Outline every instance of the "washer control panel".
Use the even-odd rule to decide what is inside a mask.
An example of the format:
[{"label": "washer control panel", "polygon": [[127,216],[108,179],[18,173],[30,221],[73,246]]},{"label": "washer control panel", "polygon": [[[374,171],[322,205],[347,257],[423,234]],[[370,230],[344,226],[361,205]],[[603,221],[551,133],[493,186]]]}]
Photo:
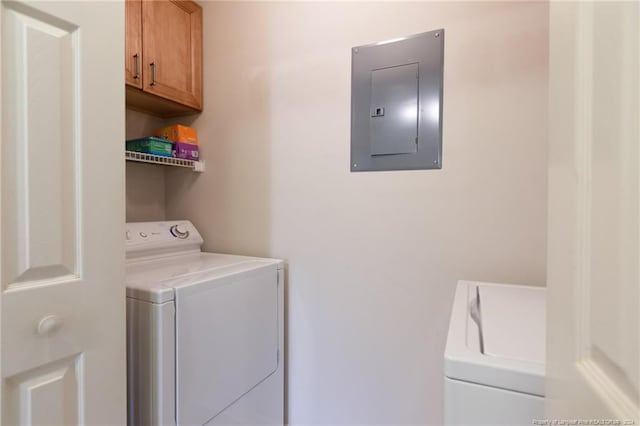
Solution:
[{"label": "washer control panel", "polygon": [[155,251],[159,250],[170,251],[173,249],[179,250],[183,250],[185,246],[194,246],[198,248],[202,245],[203,240],[197,230],[191,222],[183,220],[182,221],[140,222],[126,223],[125,240],[127,253],[136,252],[147,250]]}]

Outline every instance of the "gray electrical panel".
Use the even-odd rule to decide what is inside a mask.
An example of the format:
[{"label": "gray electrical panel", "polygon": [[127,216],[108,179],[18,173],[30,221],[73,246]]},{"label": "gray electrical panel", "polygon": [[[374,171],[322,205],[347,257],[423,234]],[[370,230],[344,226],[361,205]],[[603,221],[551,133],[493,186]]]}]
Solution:
[{"label": "gray electrical panel", "polygon": [[442,114],[444,43],[444,30],[441,29],[404,38],[352,48],[351,158],[351,171],[407,170],[418,169],[440,169],[442,165]]}]

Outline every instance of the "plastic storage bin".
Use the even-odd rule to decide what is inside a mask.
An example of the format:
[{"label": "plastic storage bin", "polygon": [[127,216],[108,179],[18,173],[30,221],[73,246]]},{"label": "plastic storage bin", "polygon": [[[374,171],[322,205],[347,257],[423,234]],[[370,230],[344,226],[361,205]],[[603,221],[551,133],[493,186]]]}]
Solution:
[{"label": "plastic storage bin", "polygon": [[171,157],[173,156],[173,144],[169,141],[160,138],[152,137],[145,137],[126,141],[126,149],[128,150],[162,156]]},{"label": "plastic storage bin", "polygon": [[184,143],[196,145],[198,144],[196,129],[178,124],[159,129],[154,132],[154,136],[158,137],[178,143]]},{"label": "plastic storage bin", "polygon": [[175,157],[188,160],[197,161],[199,160],[199,149],[197,145],[176,142],[174,145]]}]

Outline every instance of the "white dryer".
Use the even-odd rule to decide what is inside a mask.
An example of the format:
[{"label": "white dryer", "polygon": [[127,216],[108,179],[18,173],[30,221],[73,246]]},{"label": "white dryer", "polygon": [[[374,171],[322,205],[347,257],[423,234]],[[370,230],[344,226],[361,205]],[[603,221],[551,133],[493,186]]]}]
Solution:
[{"label": "white dryer", "polygon": [[546,288],[539,287],[460,281],[457,286],[451,317],[444,359],[445,425],[499,425],[520,426],[531,425],[534,419],[544,420],[545,356],[545,326]]},{"label": "white dryer", "polygon": [[195,227],[188,221],[131,223],[127,224],[126,249],[128,376],[128,421],[130,425],[282,425],[284,405],[282,353],[283,349],[283,261],[277,260],[201,252],[202,239]]}]

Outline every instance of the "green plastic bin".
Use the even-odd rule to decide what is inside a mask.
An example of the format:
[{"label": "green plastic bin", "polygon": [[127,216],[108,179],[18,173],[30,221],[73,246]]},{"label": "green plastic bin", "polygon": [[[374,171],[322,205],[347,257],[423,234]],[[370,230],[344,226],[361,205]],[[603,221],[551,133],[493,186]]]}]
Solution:
[{"label": "green plastic bin", "polygon": [[173,157],[173,143],[163,139],[155,137],[145,137],[126,141],[126,149],[129,151],[133,151],[156,155],[168,157]]}]

